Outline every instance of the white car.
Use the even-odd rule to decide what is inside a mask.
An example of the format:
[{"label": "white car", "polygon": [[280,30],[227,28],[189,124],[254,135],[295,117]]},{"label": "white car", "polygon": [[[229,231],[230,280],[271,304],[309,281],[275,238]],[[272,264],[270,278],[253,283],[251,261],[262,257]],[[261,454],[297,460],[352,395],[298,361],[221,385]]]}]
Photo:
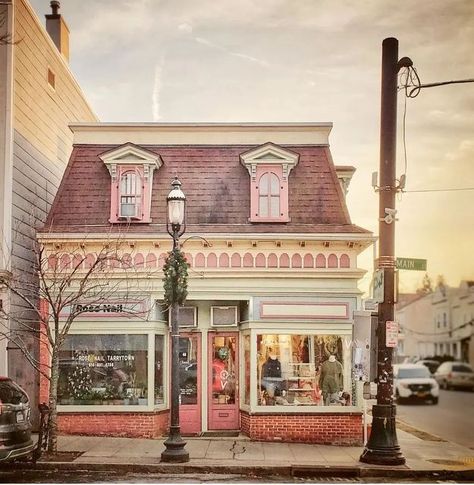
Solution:
[{"label": "white car", "polygon": [[421,364],[401,364],[394,366],[394,391],[398,404],[403,401],[414,400],[430,401],[434,404],[438,404],[439,396],[439,385],[431,375],[427,367]]}]

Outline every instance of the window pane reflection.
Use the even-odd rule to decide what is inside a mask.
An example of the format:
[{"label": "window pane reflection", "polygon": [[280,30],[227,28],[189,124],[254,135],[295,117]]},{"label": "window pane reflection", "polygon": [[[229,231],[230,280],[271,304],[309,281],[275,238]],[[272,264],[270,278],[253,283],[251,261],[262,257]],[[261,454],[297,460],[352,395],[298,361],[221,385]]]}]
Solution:
[{"label": "window pane reflection", "polygon": [[198,377],[199,373],[198,362],[198,344],[196,335],[191,337],[179,337],[179,372],[180,394],[180,403],[184,405],[186,404],[190,405],[198,403]]}]

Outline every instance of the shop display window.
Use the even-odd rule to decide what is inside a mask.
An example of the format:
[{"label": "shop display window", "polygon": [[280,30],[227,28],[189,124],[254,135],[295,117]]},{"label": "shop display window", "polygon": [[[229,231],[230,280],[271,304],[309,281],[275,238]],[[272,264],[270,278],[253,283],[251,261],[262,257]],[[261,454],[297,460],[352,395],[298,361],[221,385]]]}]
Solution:
[{"label": "shop display window", "polygon": [[345,337],[334,335],[282,335],[268,334],[266,335],[257,335],[257,388],[258,404],[262,406],[282,405],[287,406],[350,406],[352,399],[352,389],[350,376],[344,376],[346,365],[350,363],[349,345],[345,345]]},{"label": "shop display window", "polygon": [[148,405],[148,383],[147,364],[148,342],[146,335],[119,335],[101,334],[99,335],[68,335],[60,352],[58,392],[58,402],[62,405]]}]

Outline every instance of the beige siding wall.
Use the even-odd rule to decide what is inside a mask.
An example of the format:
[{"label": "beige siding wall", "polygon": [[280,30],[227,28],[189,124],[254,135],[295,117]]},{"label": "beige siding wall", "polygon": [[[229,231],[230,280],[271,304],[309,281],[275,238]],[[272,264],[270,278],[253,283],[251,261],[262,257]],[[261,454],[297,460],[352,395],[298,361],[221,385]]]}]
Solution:
[{"label": "beige siding wall", "polygon": [[[23,0],[16,0],[15,5],[15,38],[19,40],[14,49],[14,128],[55,164],[61,166],[65,166],[71,150],[72,135],[67,124],[74,121],[92,121],[98,120],[87,103],[82,92],[70,72],[66,62],[59,53],[29,5]],[[55,89],[51,88],[48,83],[48,67],[55,73]]]},{"label": "beige siding wall", "polygon": [[[35,239],[35,228],[44,221],[52,203],[72,150],[72,133],[67,125],[72,122],[83,121],[97,121],[82,92],[72,75],[66,62],[50,39],[38,18],[26,0],[15,0],[14,5],[14,38],[17,42],[13,48],[13,88],[12,181],[8,201],[12,208],[11,219],[12,229],[11,240],[11,267],[13,272],[29,279],[30,283],[36,283],[32,271],[34,262],[33,243]],[[8,354],[8,374],[23,386],[30,396],[34,421],[37,417],[38,377],[19,350],[10,350]],[[23,306],[20,300],[11,297],[11,311],[10,330],[18,332],[21,328],[17,321],[37,321],[36,315]],[[23,340],[34,356],[38,357],[38,345],[36,340],[23,334]],[[48,84],[48,68],[55,74],[55,89]]]}]

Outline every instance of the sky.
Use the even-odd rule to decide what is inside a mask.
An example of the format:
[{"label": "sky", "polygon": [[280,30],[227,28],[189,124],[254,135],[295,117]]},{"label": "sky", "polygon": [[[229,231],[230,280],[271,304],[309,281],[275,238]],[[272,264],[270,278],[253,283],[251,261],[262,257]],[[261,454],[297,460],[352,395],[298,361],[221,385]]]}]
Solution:
[{"label": "sky", "polygon": [[[379,167],[381,51],[383,38],[396,37],[399,41],[399,57],[409,56],[423,83],[474,78],[474,2],[470,0],[238,0],[62,0],[60,9],[70,29],[71,69],[100,121],[221,122],[334,122],[330,139],[331,151],[336,165],[354,165],[357,170],[350,185],[347,203],[353,222],[378,234],[378,195],[371,186],[371,174]],[[401,91],[398,98],[397,175],[406,174],[406,191],[397,197],[396,256],[427,259],[427,272],[434,281],[441,274],[450,286],[458,286],[462,279],[474,279],[474,190],[456,190],[474,188],[474,82],[423,89],[417,98],[407,100]],[[399,292],[413,292],[421,283],[424,272],[400,270]],[[367,249],[359,259],[358,265],[368,271],[360,286],[366,292],[372,276],[374,251]],[[50,11],[49,0],[29,0],[40,18]],[[403,138],[407,155],[405,160]]]}]

